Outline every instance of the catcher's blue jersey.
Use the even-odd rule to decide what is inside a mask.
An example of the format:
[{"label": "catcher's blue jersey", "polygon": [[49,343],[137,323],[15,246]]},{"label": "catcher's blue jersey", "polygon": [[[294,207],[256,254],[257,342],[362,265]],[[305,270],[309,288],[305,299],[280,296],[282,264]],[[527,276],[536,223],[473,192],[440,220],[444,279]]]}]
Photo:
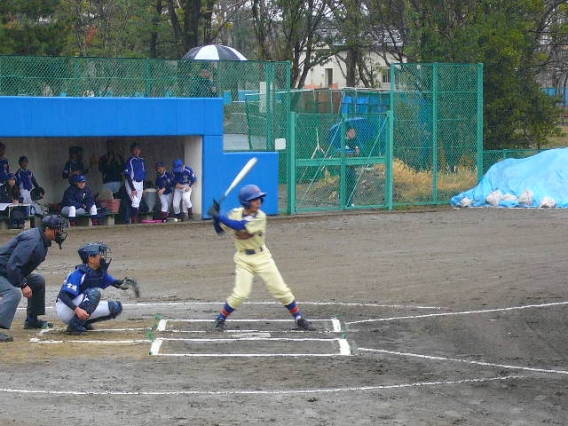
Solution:
[{"label": "catcher's blue jersey", "polygon": [[83,293],[86,289],[94,287],[104,289],[113,284],[117,280],[113,276],[101,270],[94,270],[86,265],[79,265],[76,269],[68,275],[61,289],[61,292],[69,293],[73,298]]}]

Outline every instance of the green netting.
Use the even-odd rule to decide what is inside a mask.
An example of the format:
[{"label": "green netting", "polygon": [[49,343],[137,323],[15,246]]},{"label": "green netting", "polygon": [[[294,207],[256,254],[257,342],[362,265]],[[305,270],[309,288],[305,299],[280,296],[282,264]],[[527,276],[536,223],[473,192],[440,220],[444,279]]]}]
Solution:
[{"label": "green netting", "polygon": [[391,99],[394,116],[394,172],[395,204],[446,204],[453,195],[475,186],[482,173],[483,168],[482,147],[482,64],[396,64],[391,67]]}]

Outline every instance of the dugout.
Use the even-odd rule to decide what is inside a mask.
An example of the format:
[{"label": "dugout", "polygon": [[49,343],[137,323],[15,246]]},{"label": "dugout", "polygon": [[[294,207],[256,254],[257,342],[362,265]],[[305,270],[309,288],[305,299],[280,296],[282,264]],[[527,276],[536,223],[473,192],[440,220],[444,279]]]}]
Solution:
[{"label": "dugout", "polygon": [[[142,156],[147,160],[147,180],[154,181],[155,177],[154,163],[164,161],[171,172],[171,162],[177,158],[181,158],[196,171],[198,178],[192,197],[195,214],[200,215],[207,210],[213,199],[219,197],[248,159],[255,155],[260,161],[242,184],[255,183],[272,196],[267,197],[263,209],[268,214],[278,214],[278,152],[223,152],[223,98],[160,98],[22,97],[0,97],[0,141],[6,145],[6,156],[9,160],[11,173],[18,169],[18,158],[22,155],[29,157],[29,169],[33,171],[40,185],[46,189],[46,201],[55,203],[59,202],[68,183],[61,176],[62,169],[68,158],[68,148],[74,144],[84,147],[84,162],[90,170],[87,176],[90,187],[96,192],[100,191],[102,183],[96,162],[106,151],[106,139],[113,139],[118,142],[119,150],[125,159],[130,155],[129,146],[132,141],[140,141],[143,146]],[[238,205],[237,190],[225,202],[226,206]]]}]

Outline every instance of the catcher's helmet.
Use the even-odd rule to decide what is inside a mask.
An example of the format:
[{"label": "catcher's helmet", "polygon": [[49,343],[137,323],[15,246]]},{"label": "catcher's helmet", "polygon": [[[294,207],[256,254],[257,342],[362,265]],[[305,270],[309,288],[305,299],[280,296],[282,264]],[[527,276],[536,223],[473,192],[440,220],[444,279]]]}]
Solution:
[{"label": "catcher's helmet", "polygon": [[90,256],[95,256],[100,254],[102,258],[106,258],[107,255],[110,251],[109,247],[105,244],[101,242],[92,242],[82,245],[77,251],[83,263],[87,263]]},{"label": "catcher's helmet", "polygon": [[261,198],[259,199],[263,200],[267,193],[262,192],[259,187],[255,185],[250,184],[242,187],[239,193],[239,200],[240,204],[246,208],[250,208],[250,201]]}]

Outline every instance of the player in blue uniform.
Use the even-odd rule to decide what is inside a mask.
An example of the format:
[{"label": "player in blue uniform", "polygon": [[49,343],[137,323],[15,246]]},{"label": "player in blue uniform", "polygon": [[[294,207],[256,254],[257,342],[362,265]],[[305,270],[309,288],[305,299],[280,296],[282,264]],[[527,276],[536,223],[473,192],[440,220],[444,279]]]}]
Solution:
[{"label": "player in blue uniform", "polygon": [[69,148],[69,159],[66,163],[62,172],[63,179],[67,179],[71,185],[73,182],[73,178],[78,175],[86,175],[88,172],[88,168],[86,168],[82,160],[83,152],[83,148],[79,146],[73,146]]},{"label": "player in blue uniform", "polygon": [[38,189],[40,187],[32,171],[28,169],[29,159],[25,156],[21,156],[18,161],[20,167],[15,174],[17,184],[19,186],[21,195],[25,204],[31,204],[31,214],[43,215],[42,208],[32,199],[31,192],[34,188]]},{"label": "player in blue uniform", "polygon": [[5,156],[6,148],[5,144],[0,142],[0,185],[1,185],[5,184],[7,175],[10,174],[9,165],[9,161]]},{"label": "player in blue uniform", "polygon": [[92,324],[96,322],[114,319],[122,312],[122,305],[120,301],[111,300],[101,301],[101,290],[111,286],[124,289],[122,280],[117,279],[108,273],[108,268],[112,260],[107,260],[107,255],[110,251],[107,245],[99,242],[86,243],[77,250],[83,264],[77,266],[75,270],[68,275],[59,293],[56,304],[56,310],[58,318],[68,325],[67,332],[74,333],[82,333],[93,329]]},{"label": "player in blue uniform", "polygon": [[[193,184],[196,182],[197,178],[192,168],[183,164],[183,160],[178,159],[173,162],[174,187],[173,204],[174,213],[178,219],[182,219],[184,221],[188,219],[193,220],[191,196]],[[180,201],[182,205],[180,208]]]},{"label": "player in blue uniform", "polygon": [[173,180],[174,179],[173,174],[167,171],[164,163],[158,162],[156,165],[156,178],[155,182],[161,206],[161,218],[163,222],[167,221],[169,209],[172,201],[172,197],[173,193],[172,189],[174,185]]},{"label": "player in blue uniform", "polygon": [[131,223],[138,223],[138,214],[143,192],[143,184],[146,178],[146,173],[145,160],[141,156],[141,145],[137,142],[133,142],[130,147],[132,156],[127,160],[124,173],[126,179],[125,188],[128,196],[131,202],[131,210],[130,214],[131,218]]},{"label": "player in blue uniform", "polygon": [[70,224],[70,226],[76,226],[76,216],[79,214],[89,213],[93,225],[98,225],[98,211],[95,202],[95,198],[93,193],[90,188],[86,185],[86,178],[82,175],[73,176],[73,183],[65,190],[61,204],[62,206],[61,213],[68,216]]}]

